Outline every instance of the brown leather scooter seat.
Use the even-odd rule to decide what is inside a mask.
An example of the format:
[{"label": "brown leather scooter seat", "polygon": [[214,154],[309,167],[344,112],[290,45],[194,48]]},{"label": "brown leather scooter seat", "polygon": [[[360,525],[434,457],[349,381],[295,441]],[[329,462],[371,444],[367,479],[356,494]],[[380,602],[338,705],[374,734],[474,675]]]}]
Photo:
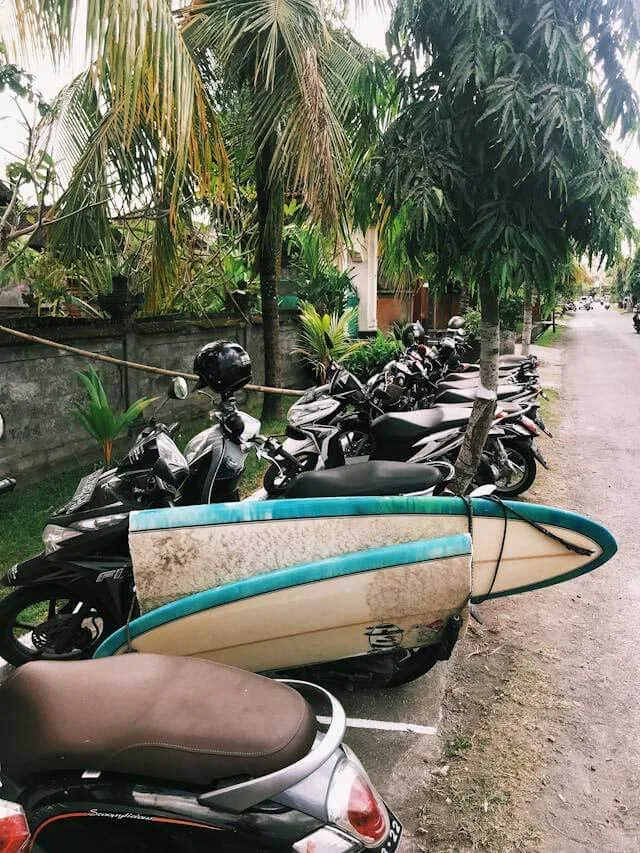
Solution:
[{"label": "brown leather scooter seat", "polygon": [[269,679],[244,671],[200,659],[144,654],[132,654],[97,660],[76,662],[31,662],[16,671],[0,686],[0,766],[16,782],[37,772],[94,770],[150,777],[205,786],[219,779],[235,776],[260,776],[283,768],[308,754],[316,734],[316,720],[307,702],[293,689]]}]

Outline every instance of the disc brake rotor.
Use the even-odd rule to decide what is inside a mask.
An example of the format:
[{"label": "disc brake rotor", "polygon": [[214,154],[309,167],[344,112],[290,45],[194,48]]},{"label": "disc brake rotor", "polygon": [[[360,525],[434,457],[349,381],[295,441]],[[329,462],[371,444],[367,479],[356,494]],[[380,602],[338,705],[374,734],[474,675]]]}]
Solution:
[{"label": "disc brake rotor", "polygon": [[92,642],[93,635],[91,630],[83,624],[78,626],[70,638],[67,633],[72,619],[74,618],[74,614],[61,614],[42,623],[32,630],[31,638],[34,648],[38,650],[49,649],[55,649],[58,641],[64,637],[66,644],[73,643],[72,648],[82,648]]}]

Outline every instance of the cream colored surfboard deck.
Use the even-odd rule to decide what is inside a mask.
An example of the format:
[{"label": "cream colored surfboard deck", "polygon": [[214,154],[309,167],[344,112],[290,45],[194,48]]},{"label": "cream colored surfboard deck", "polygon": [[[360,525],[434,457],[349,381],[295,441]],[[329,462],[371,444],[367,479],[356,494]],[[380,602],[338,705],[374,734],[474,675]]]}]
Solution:
[{"label": "cream colored surfboard deck", "polygon": [[[129,536],[140,606],[143,613],[195,593],[258,574],[312,561],[370,549],[469,532],[468,516],[459,514],[423,515],[397,513],[381,515],[278,519],[263,521],[250,521],[135,532]],[[473,573],[470,591],[474,598],[527,586],[541,584],[557,575],[569,574],[584,564],[586,558],[542,534],[526,522],[513,518],[508,520],[502,557],[497,567],[505,526],[503,518],[476,517],[473,521]],[[586,534],[547,524],[546,529],[569,542],[592,551],[594,559],[602,555],[602,547]]]},{"label": "cream colored surfboard deck", "polygon": [[464,611],[468,600],[470,558],[466,555],[446,559],[422,562],[344,576],[284,589],[207,609],[161,625],[136,638],[134,647],[141,651],[202,657],[256,671],[293,667],[383,651],[398,647],[412,648],[430,644],[437,640],[448,617]]},{"label": "cream colored surfboard deck", "polygon": [[[614,554],[615,544],[607,530],[585,518],[551,508],[520,504],[514,505],[529,521],[513,516],[506,507],[487,500],[474,500],[471,525],[465,503],[456,498],[360,498],[288,501],[195,507],[137,513],[132,517],[130,543],[142,617],[131,623],[130,634],[138,650],[201,656],[255,670],[285,668],[381,651],[398,646],[411,648],[436,642],[448,617],[465,614],[467,602],[547,585],[594,568]],[[106,640],[97,656],[119,653],[126,645],[122,630]]]}]

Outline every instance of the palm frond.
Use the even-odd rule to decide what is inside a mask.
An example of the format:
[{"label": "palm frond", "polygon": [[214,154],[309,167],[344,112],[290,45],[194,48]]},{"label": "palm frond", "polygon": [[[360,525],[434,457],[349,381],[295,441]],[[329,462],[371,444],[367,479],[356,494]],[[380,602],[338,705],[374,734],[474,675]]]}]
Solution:
[{"label": "palm frond", "polygon": [[343,200],[342,183],[348,170],[349,148],[343,126],[348,104],[347,91],[361,69],[362,48],[350,50],[346,35],[338,41],[326,24],[322,4],[317,0],[253,0],[239,4],[234,0],[210,0],[197,6],[184,20],[185,41],[203,69],[203,74],[212,82],[221,77],[239,91],[246,87],[253,95],[252,129],[254,146],[259,151],[276,136],[278,140],[271,168],[273,179],[284,179],[290,191],[302,195],[317,219],[326,222],[335,219]]},{"label": "palm frond", "polygon": [[[88,53],[93,59],[90,76],[99,97],[107,97],[107,109],[117,116],[118,142],[125,149],[131,148],[141,127],[152,129],[157,143],[157,160],[154,171],[155,189],[170,199],[169,222],[174,223],[185,176],[192,172],[202,193],[213,191],[213,175],[227,175],[227,160],[217,119],[198,70],[177,26],[169,3],[117,0],[105,5],[103,0],[86,0],[86,44]],[[26,51],[46,50],[57,59],[71,46],[75,21],[81,8],[80,0],[6,0],[7,18],[19,36],[19,46]]]},{"label": "palm frond", "polygon": [[[320,315],[314,305],[306,302],[300,302],[300,321],[299,346],[291,352],[300,354],[314,369],[321,380],[326,376],[326,368],[331,357],[336,361],[341,361],[356,352],[366,342],[352,339],[349,330],[351,325],[357,316],[357,308],[351,308],[340,315],[336,313]],[[327,335],[331,342],[330,346]]]},{"label": "palm frond", "polygon": [[109,464],[114,440],[141,415],[144,410],[158,398],[142,398],[136,401],[123,413],[117,414],[113,411],[100,378],[94,368],[90,367],[86,373],[79,372],[75,374],[83,385],[89,399],[85,406],[76,403],[72,414],[89,434],[102,446],[105,463]]}]

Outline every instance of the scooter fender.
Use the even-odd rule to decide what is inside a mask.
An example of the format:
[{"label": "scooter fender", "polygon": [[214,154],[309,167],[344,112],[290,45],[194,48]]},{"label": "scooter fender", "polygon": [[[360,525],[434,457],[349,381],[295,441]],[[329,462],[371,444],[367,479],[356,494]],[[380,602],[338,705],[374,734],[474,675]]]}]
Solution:
[{"label": "scooter fender", "polygon": [[[72,569],[63,563],[51,562],[43,552],[35,556],[16,564],[9,568],[0,581],[0,586],[7,587],[31,586],[35,584],[54,583],[60,581],[68,580],[74,573]],[[77,576],[77,569],[75,575]]]},{"label": "scooter fender", "polygon": [[288,437],[285,440],[282,445],[283,450],[295,457],[302,453],[318,453],[318,448],[310,437],[306,437],[305,439],[296,439]]}]

